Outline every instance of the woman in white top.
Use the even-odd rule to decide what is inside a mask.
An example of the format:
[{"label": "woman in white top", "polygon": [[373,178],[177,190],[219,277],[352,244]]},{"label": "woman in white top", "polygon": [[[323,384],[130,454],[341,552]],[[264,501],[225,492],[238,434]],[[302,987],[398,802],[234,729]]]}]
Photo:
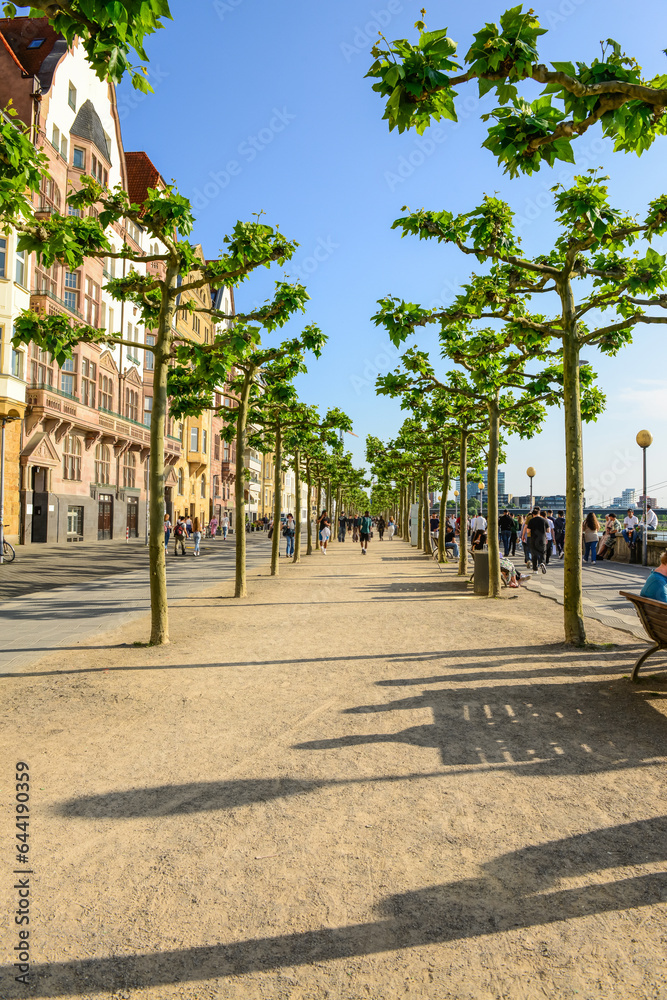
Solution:
[{"label": "woman in white top", "polygon": [[387,527],[387,532],[390,540],[392,540],[396,529],[396,526],[393,517],[390,516],[389,521]]}]

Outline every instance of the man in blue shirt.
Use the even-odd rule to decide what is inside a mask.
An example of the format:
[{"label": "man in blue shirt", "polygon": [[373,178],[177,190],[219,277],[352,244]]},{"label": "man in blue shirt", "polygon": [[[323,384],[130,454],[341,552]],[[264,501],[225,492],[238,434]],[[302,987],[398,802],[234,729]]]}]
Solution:
[{"label": "man in blue shirt", "polygon": [[667,603],[667,549],[662,553],[660,565],[649,575],[639,595],[654,600]]}]

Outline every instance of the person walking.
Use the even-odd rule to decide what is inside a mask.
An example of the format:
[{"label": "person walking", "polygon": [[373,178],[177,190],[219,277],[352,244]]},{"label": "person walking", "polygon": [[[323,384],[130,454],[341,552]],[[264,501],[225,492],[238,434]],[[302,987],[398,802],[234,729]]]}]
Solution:
[{"label": "person walking", "polygon": [[358,514],[354,519],[353,530],[353,542],[358,542],[361,523],[361,518]]},{"label": "person walking", "polygon": [[533,511],[532,515],[527,524],[527,533],[530,540],[530,544],[532,555],[533,572],[540,570],[546,574],[546,550],[548,526],[547,520],[541,513],[540,509],[536,507]]},{"label": "person walking", "polygon": [[551,510],[546,510],[546,519],[548,525],[546,547],[546,556],[545,563],[548,567],[555,542],[555,529],[552,517],[553,513]]},{"label": "person walking", "polygon": [[516,550],[517,542],[523,519],[520,514],[518,517],[514,516],[512,518],[512,525],[510,541],[510,553],[513,558],[516,556]]},{"label": "person walking", "polygon": [[382,515],[378,518],[377,524],[379,540],[383,542],[383,537],[386,527],[386,523]]},{"label": "person walking", "polygon": [[193,524],[194,553],[195,557],[200,555],[200,545],[202,533],[199,518],[195,517]]},{"label": "person walking", "polygon": [[327,555],[327,547],[331,532],[330,529],[330,521],[326,511],[323,510],[318,520],[320,547],[321,553]]},{"label": "person walking", "polygon": [[528,522],[530,518],[530,514],[523,518],[522,519],[522,524],[520,534],[520,540],[523,548],[525,565],[529,567],[531,564],[531,557],[530,540],[528,532]]},{"label": "person walking", "polygon": [[230,523],[228,515],[225,513],[222,518],[221,524],[222,530],[223,542],[227,539]]},{"label": "person walking", "polygon": [[191,537],[193,529],[191,516],[188,515],[185,522],[186,526],[186,530],[188,539]]},{"label": "person walking", "polygon": [[558,510],[557,516],[554,520],[555,536],[555,541],[558,557],[562,559],[564,558],[565,526],[566,524],[563,510]]},{"label": "person walking", "polygon": [[210,536],[212,539],[216,537],[217,533],[218,521],[214,514],[209,523],[209,528]]},{"label": "person walking", "polygon": [[389,520],[387,527],[387,531],[389,538],[389,540],[393,540],[396,528],[395,521],[394,523],[394,518],[390,515]]},{"label": "person walking", "polygon": [[499,519],[500,538],[503,548],[503,554],[506,559],[509,555],[511,545],[512,531],[514,524],[514,520],[505,508],[502,513]]},{"label": "person walking", "polygon": [[372,528],[372,519],[368,510],[367,509],[361,519],[360,530],[361,553],[365,555],[367,552],[368,543],[370,540]]},{"label": "person walking", "polygon": [[347,525],[347,519],[345,514],[341,513],[338,519],[338,542],[345,542],[346,531]]},{"label": "person walking", "polygon": [[181,552],[179,553],[185,556],[185,539],[187,535],[186,523],[183,517],[179,516],[174,527],[173,533],[175,541],[174,554],[175,556],[179,554],[178,549],[180,544]]},{"label": "person walking", "polygon": [[595,566],[597,561],[597,551],[599,539],[599,523],[595,514],[591,510],[586,517],[582,526],[584,545],[585,545],[584,562],[588,563],[590,555],[591,565]]},{"label": "person walking", "polygon": [[168,514],[164,514],[164,538],[165,550],[168,550],[168,545],[171,533],[172,526]]},{"label": "person walking", "polygon": [[285,525],[283,532],[286,538],[286,557],[288,558],[294,555],[295,523],[292,513],[288,513]]}]

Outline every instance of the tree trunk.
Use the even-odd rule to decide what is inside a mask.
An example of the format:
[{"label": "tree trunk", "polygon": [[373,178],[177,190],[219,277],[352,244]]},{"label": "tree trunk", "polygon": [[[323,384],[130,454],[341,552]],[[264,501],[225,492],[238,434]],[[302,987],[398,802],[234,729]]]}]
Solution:
[{"label": "tree trunk", "polygon": [[466,576],[468,572],[467,527],[467,517],[468,513],[467,500],[467,456],[468,434],[467,428],[461,428],[460,435],[460,460],[459,475],[460,485],[459,489],[460,495],[460,539],[458,576]]},{"label": "tree trunk", "polygon": [[332,500],[331,493],[331,482],[330,478],[327,478],[326,483],[326,512],[331,522],[331,534],[333,538],[333,521],[331,505]]},{"label": "tree trunk", "polygon": [[240,396],[238,409],[236,435],[236,474],[235,491],[236,513],[236,553],[235,598],[247,597],[246,572],[246,555],[245,500],[244,494],[246,482],[245,467],[245,453],[247,434],[247,419],[250,390],[253,376],[251,372],[246,372]]},{"label": "tree trunk", "polygon": [[450,468],[449,452],[443,447],[442,454],[443,480],[439,519],[440,523],[438,542],[438,561],[443,564],[446,560],[445,540],[447,511],[447,496],[449,488]]},{"label": "tree trunk", "polygon": [[281,481],[282,459],[282,428],[279,420],[276,431],[275,448],[274,487],[274,505],[271,559],[271,576],[279,576],[279,557],[281,518]]},{"label": "tree trunk", "polygon": [[565,638],[567,642],[580,646],[587,642],[583,616],[582,589],[581,528],[583,520],[583,465],[579,365],[580,345],[578,340],[574,298],[569,280],[565,279],[557,284],[562,304],[563,328],[563,384],[565,427],[566,477],[566,518],[564,564],[564,616]]},{"label": "tree trunk", "polygon": [[332,538],[333,536],[334,524],[336,531],[336,538],[338,541],[338,520],[340,515],[341,507],[341,488],[342,487],[338,486],[336,492],[336,503],[335,522],[332,517]]},{"label": "tree trunk", "polygon": [[498,396],[487,401],[489,416],[489,440],[487,466],[487,525],[489,569],[489,585],[488,596],[494,598],[500,597],[501,588],[499,543],[498,530],[498,472],[499,450],[499,409]]},{"label": "tree trunk", "polygon": [[156,350],[154,356],[153,389],[153,404],[150,431],[149,482],[150,491],[149,504],[149,569],[151,608],[151,624],[150,645],[169,643],[168,603],[166,573],[166,551],[164,541],[164,498],[165,494],[164,439],[168,404],[167,382],[172,341],[172,329],[173,305],[172,291],[176,289],[177,268],[168,267],[165,281],[169,291],[168,296],[163,296],[160,312]]},{"label": "tree trunk", "polygon": [[422,550],[423,544],[424,506],[423,495],[423,475],[420,480],[418,499],[416,494],[416,501],[418,504],[418,515],[417,548]]},{"label": "tree trunk", "polygon": [[301,470],[300,465],[301,461],[299,449],[297,448],[294,453],[295,477],[296,504],[295,515],[295,533],[293,562],[296,563],[300,562],[301,528]]},{"label": "tree trunk", "polygon": [[431,555],[430,540],[430,515],[429,492],[429,476],[427,466],[423,471],[422,485],[423,495],[423,550],[426,555]]},{"label": "tree trunk", "polygon": [[307,535],[307,544],[306,555],[311,555],[313,551],[312,540],[312,517],[311,513],[312,495],[312,484],[310,466],[310,459],[306,455],[306,473],[307,495],[306,531]]}]

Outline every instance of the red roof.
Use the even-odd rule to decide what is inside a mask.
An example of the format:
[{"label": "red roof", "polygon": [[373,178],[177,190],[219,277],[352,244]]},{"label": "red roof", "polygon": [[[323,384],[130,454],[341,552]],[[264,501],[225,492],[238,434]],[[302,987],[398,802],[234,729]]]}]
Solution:
[{"label": "red roof", "polygon": [[[19,66],[30,76],[39,76],[43,64],[52,51],[57,41],[63,38],[50,25],[47,18],[18,17],[12,19],[0,18],[0,32],[2,40]],[[37,48],[28,48],[31,42],[41,41]]]},{"label": "red roof", "polygon": [[148,189],[164,186],[164,182],[159,172],[146,153],[142,151],[125,152],[128,194],[131,203],[142,204],[146,200]]}]

